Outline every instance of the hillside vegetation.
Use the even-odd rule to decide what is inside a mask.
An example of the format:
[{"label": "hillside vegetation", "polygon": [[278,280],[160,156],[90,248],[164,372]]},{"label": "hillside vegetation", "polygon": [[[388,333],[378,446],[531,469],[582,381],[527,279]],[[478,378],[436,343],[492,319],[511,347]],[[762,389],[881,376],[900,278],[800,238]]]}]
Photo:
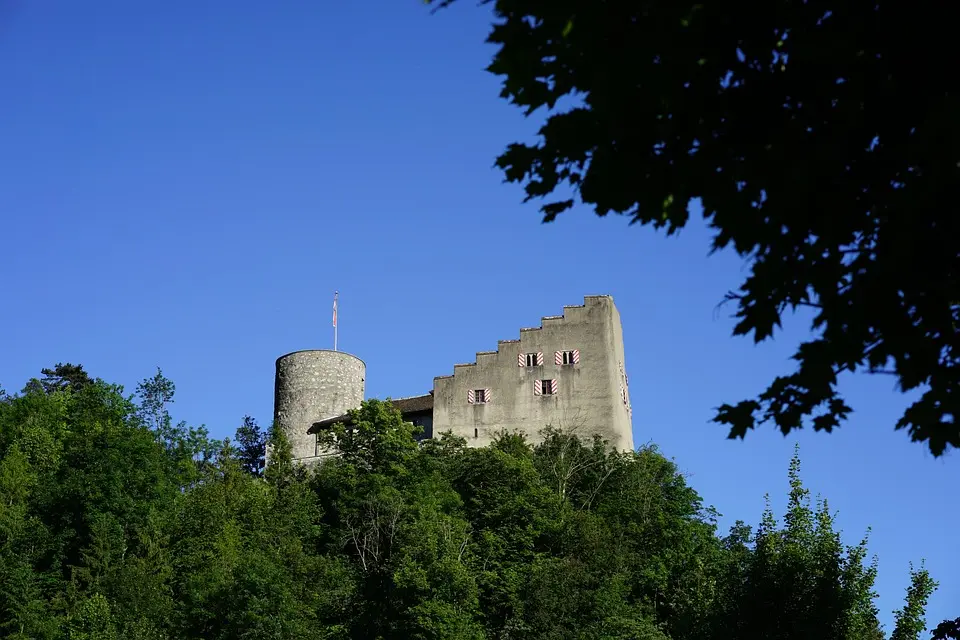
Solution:
[{"label": "hillside vegetation", "polygon": [[[504,434],[490,447],[475,449],[450,436],[417,444],[413,429],[387,402],[371,400],[355,411],[352,431],[338,425],[323,435],[341,454],[310,471],[292,464],[283,434],[261,432],[255,421],[246,418],[234,442],[213,442],[204,430],[173,423],[167,410],[175,389],[159,372],[128,398],[118,386],[89,378],[81,368],[61,365],[13,396],[0,393],[0,636],[15,639],[113,640],[301,638],[544,639],[877,639],[887,637],[878,624],[873,588],[875,572],[865,544],[843,546],[825,500],[810,501],[796,456],[788,469],[789,502],[781,520],[768,509],[754,528],[739,522],[726,532],[717,531],[716,517],[673,464],[653,446],[622,455],[548,427],[543,443],[533,446],[517,434]],[[924,606],[936,583],[918,566],[891,638],[903,640],[925,637]],[[263,470],[263,445],[269,439],[272,463]]]}]

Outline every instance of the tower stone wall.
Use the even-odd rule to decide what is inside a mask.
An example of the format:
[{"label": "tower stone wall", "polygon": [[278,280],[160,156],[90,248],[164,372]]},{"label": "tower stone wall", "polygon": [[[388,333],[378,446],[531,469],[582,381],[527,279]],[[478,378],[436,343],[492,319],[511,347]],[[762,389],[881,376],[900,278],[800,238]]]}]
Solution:
[{"label": "tower stone wall", "polygon": [[307,432],[315,422],[345,414],[350,409],[358,408],[364,399],[365,387],[365,363],[355,356],[345,352],[326,350],[307,350],[290,353],[279,358],[276,363],[275,404],[274,422],[277,428],[281,429],[291,443],[294,459],[305,463],[324,454],[316,448],[316,436]]}]

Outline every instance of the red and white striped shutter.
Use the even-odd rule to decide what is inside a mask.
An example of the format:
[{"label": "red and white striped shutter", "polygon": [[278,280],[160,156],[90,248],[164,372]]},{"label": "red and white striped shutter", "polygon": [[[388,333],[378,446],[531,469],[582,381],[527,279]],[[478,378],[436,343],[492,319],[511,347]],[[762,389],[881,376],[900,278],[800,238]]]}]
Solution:
[{"label": "red and white striped shutter", "polygon": [[579,364],[580,357],[580,353],[579,350],[575,349],[573,351],[573,363],[575,364]]},{"label": "red and white striped shutter", "polygon": [[538,396],[542,395],[542,381],[538,379],[534,381],[534,396]]},{"label": "red and white striped shutter", "polygon": [[467,391],[467,401],[470,405],[475,403],[475,391],[471,389]]},{"label": "red and white striped shutter", "polygon": [[484,400],[487,404],[491,402],[491,389],[487,388],[485,389],[484,390]]},{"label": "red and white striped shutter", "polygon": [[551,390],[551,394],[557,394],[558,390],[558,380],[553,378],[550,382]]},{"label": "red and white striped shutter", "polygon": [[556,351],[555,354],[555,364],[558,365],[562,365],[563,361],[563,352],[561,351]]},{"label": "red and white striped shutter", "polygon": [[520,367],[524,367],[525,365],[525,354],[522,352],[518,354],[518,366]]},{"label": "red and white striped shutter", "polygon": [[537,352],[536,357],[536,361],[538,366],[542,366],[543,364],[543,353],[541,352]]}]

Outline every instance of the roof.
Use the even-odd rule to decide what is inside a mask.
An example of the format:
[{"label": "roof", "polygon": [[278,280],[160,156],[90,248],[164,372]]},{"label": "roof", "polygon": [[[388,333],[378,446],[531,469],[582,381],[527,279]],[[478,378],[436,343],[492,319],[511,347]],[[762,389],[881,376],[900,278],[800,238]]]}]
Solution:
[{"label": "roof", "polygon": [[433,409],[434,403],[434,397],[432,392],[424,395],[391,400],[392,404],[403,413],[424,411]]},{"label": "roof", "polygon": [[[434,405],[432,392],[424,395],[395,399],[391,399],[391,403],[403,414],[407,414],[428,411],[432,411]],[[315,433],[324,428],[337,423],[350,423],[349,414],[343,414],[314,422],[308,430],[308,433]]]}]

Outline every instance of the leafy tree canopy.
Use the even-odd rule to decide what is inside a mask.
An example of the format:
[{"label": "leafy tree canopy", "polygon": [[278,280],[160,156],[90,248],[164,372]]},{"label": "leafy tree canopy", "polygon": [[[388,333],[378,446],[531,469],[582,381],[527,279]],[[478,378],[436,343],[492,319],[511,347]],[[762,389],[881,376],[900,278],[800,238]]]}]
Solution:
[{"label": "leafy tree canopy", "polygon": [[94,381],[89,376],[82,366],[69,363],[58,363],[52,368],[45,368],[41,369],[42,378],[29,381],[26,387],[32,389],[41,389],[47,393],[53,393],[59,391],[79,391]]},{"label": "leafy tree canopy", "polygon": [[944,621],[938,625],[934,631],[933,640],[960,640],[960,618],[957,619]]},{"label": "leafy tree canopy", "polygon": [[[537,445],[516,434],[502,433],[489,447],[473,448],[447,433],[421,442],[391,403],[371,400],[352,413],[352,426],[333,425],[320,437],[335,453],[313,468],[294,464],[284,433],[269,430],[269,464],[261,473],[259,429],[251,417],[244,420],[240,447],[208,440],[203,430],[173,422],[166,410],[175,386],[159,372],[139,385],[140,403],[124,398],[119,387],[95,379],[78,391],[50,393],[36,386],[0,401],[0,635],[18,640],[337,639],[355,638],[589,640],[761,640],[775,639],[882,640],[873,593],[875,565],[866,563],[866,543],[843,546],[825,501],[813,504],[801,481],[798,456],[789,468],[789,507],[780,522],[768,508],[755,531],[739,522],[724,536],[717,531],[716,516],[674,465],[654,447],[615,453],[598,440],[584,442],[558,429],[545,428]],[[891,639],[918,640],[924,632],[926,600],[936,585],[924,568],[915,571]],[[942,624],[939,638],[951,638],[949,623]]]},{"label": "leafy tree canopy", "polygon": [[262,475],[265,464],[265,448],[267,435],[260,427],[255,418],[247,415],[243,418],[241,426],[236,429],[237,456],[241,463],[242,468],[247,472],[257,476]]},{"label": "leafy tree canopy", "polygon": [[[771,337],[789,311],[809,309],[813,337],[796,350],[796,371],[779,377],[754,399],[720,406],[713,420],[729,427],[730,437],[742,437],[759,423],[773,422],[784,434],[809,422],[817,430],[832,431],[851,411],[837,390],[837,376],[847,370],[891,374],[903,391],[918,389],[924,392],[895,423],[937,455],[960,442],[960,217],[953,213],[960,191],[960,83],[951,28],[931,3],[806,1],[681,3],[664,0],[495,0],[496,21],[487,40],[499,47],[488,69],[503,78],[501,95],[530,114],[546,113],[536,144],[511,143],[497,161],[508,181],[523,183],[528,199],[548,199],[541,209],[548,222],[580,200],[601,215],[622,213],[635,222],[673,233],[687,224],[691,200],[699,200],[713,235],[713,250],[729,246],[751,262],[749,274],[728,297],[737,306],[735,334],[752,334],[757,342]],[[426,0],[442,7],[454,0]]]}]

